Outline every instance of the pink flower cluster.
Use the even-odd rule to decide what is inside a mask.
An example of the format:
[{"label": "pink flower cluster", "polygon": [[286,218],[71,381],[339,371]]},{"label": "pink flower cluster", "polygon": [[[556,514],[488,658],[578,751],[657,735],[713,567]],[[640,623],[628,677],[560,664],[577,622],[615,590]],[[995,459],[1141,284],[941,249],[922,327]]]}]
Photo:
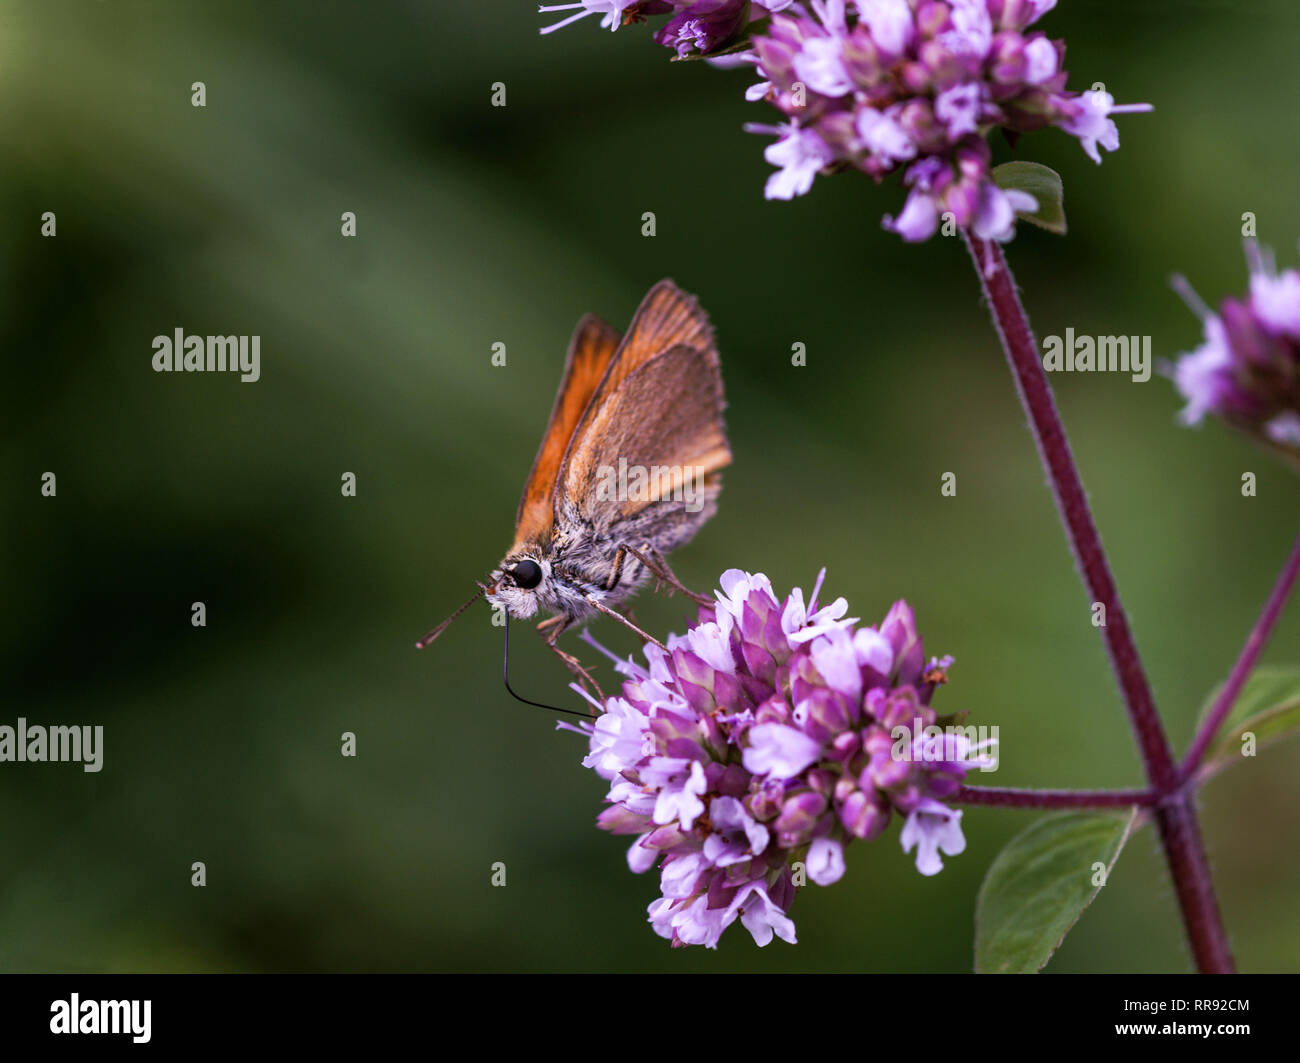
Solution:
[{"label": "pink flower cluster", "polygon": [[743,0],[586,0],[541,8],[545,11],[574,9],[574,14],[544,32],[597,12],[609,28],[662,13],[670,16],[655,38],[681,56],[713,56],[716,65],[753,64],[762,79],[746,95],[772,104],[785,118],[780,124],[750,124],[751,131],[777,136],[764,155],[778,169],[766,182],[768,199],[790,199],[808,192],[817,175],[855,168],[878,181],[898,172],[909,195],[898,217],[884,216],[883,225],[909,241],[928,240],[946,219],[984,239],[1010,240],[1017,213],[1037,211],[1039,204],[1028,192],[1000,189],[993,176],[988,134],[1000,128],[1009,139],[1051,125],[1076,137],[1094,162],[1120,145],[1113,114],[1150,110],[1149,104],[1118,105],[1103,88],[1081,94],[1067,89],[1063,43],[1031,28],[1057,0],[769,0],[761,5]]},{"label": "pink flower cluster", "polygon": [[1195,350],[1182,356],[1173,367],[1173,380],[1187,403],[1181,415],[1184,424],[1198,424],[1208,412],[1263,440],[1300,465],[1300,271],[1288,269],[1279,273],[1271,255],[1248,241],[1247,248],[1250,270],[1249,292],[1242,298],[1224,298],[1217,314],[1210,310],[1180,276],[1175,284],[1203,321],[1204,342]]},{"label": "pink flower cluster", "polygon": [[627,857],[634,872],[659,867],[661,896],[648,907],[652,928],[675,945],[700,944],[714,948],[724,930],[738,918],[759,945],[796,938],[789,907],[804,879],[827,886],[843,876],[847,842],[881,836],[896,813],[903,821],[901,841],[923,875],[942,869],[941,852],[952,856],[964,850],[960,811],[946,803],[970,769],[984,764],[980,749],[963,734],[940,728],[930,697],[946,677],[951,658],[925,660],[909,606],[896,602],[879,627],[856,627],[844,599],[819,607],[820,578],[808,603],[798,588],[780,602],[766,577],[732,569],[721,576],[716,608],[705,608],[687,634],[669,638],[667,654],[653,643],[645,647],[647,666],[619,660],[618,668],[627,678],[620,695],[606,699],[595,722],[575,728],[589,737],[589,753],[583,762],[611,784],[598,826],[613,833],[635,836]]}]

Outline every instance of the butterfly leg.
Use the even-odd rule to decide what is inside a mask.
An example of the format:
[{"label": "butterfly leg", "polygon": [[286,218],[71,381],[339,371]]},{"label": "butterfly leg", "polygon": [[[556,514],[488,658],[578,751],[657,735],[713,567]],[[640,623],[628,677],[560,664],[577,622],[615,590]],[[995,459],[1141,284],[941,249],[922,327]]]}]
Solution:
[{"label": "butterfly leg", "polygon": [[[547,628],[559,624],[561,632],[569,625],[565,622],[569,619],[561,615],[556,615],[540,622],[536,625],[536,629],[540,634]],[[555,636],[558,637],[558,631]]]},{"label": "butterfly leg", "polygon": [[624,545],[619,547],[620,554],[625,552],[638,560],[657,577],[698,604],[712,606],[717,604],[713,598],[695,592],[686,587],[675,577],[662,554],[648,543],[643,546],[644,553],[630,546]]},{"label": "butterfly leg", "polygon": [[625,546],[620,545],[615,554],[610,573],[604,588],[608,592],[613,590],[620,581],[625,560],[628,550]]},{"label": "butterfly leg", "polygon": [[592,595],[585,595],[585,601],[595,609],[615,619],[638,635],[644,641],[653,643],[666,652],[667,648],[664,644],[642,629],[621,614],[603,604]]},{"label": "butterfly leg", "polygon": [[559,635],[572,624],[573,618],[560,614],[536,625],[540,633],[544,627],[553,625],[554,629],[545,638],[545,643],[560,659],[580,683],[592,690],[599,699],[603,701],[605,697],[596,681],[582,665],[577,657],[562,650],[556,644]]}]

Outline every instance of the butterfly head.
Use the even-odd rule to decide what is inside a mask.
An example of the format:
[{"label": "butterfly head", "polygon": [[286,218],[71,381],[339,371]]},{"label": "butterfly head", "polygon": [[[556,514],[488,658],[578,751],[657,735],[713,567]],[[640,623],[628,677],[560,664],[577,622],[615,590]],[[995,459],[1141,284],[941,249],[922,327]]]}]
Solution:
[{"label": "butterfly head", "polygon": [[479,590],[467,601],[416,643],[416,648],[424,648],[437,639],[455,619],[482,597],[494,607],[504,606],[512,617],[528,618],[534,615],[543,603],[538,600],[539,592],[546,592],[550,579],[550,562],[520,554],[512,554],[505,559],[498,568],[489,575],[487,583],[476,581]]},{"label": "butterfly head", "polygon": [[504,605],[513,618],[526,618],[533,616],[540,608],[539,594],[550,582],[550,563],[546,560],[521,554],[508,556],[491,576],[486,595],[489,605]]}]

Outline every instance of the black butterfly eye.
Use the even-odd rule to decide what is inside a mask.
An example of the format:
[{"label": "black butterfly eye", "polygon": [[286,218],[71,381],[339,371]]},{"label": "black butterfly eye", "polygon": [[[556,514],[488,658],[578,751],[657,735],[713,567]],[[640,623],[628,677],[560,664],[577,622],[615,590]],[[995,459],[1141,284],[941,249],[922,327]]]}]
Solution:
[{"label": "black butterfly eye", "polygon": [[532,589],[538,586],[542,578],[542,571],[539,565],[531,560],[523,560],[514,567],[511,572],[512,577],[517,586],[523,589]]}]

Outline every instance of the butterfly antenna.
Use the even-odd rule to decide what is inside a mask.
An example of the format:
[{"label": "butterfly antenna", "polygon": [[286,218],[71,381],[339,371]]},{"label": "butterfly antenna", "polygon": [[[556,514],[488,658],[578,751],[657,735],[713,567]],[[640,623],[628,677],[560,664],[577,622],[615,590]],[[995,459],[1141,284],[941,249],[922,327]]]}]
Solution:
[{"label": "butterfly antenna", "polygon": [[424,635],[414,646],[418,649],[423,649],[436,640],[455,619],[481,597],[486,593],[487,589],[483,584],[479,584],[479,590],[466,602],[443,621]]},{"label": "butterfly antenna", "polygon": [[509,680],[509,637],[510,615],[507,607],[504,611],[505,617],[503,646],[504,644],[503,675],[504,684],[507,691],[513,698],[525,704],[550,711],[579,716],[586,720],[590,721],[591,717],[590,713],[562,708],[533,701],[517,694],[511,687]]}]

